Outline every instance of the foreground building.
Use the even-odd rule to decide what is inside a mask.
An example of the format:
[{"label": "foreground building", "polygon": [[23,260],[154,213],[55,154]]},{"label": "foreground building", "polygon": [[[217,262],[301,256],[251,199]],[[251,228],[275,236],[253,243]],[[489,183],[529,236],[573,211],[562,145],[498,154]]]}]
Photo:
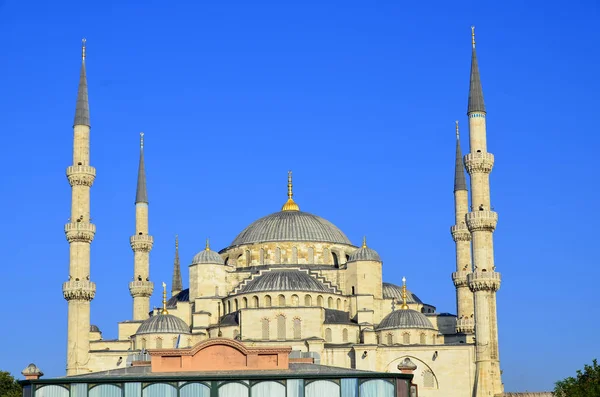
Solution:
[{"label": "foreground building", "polygon": [[[190,262],[188,288],[183,287],[177,244],[172,283],[172,296],[163,309],[150,311],[150,299],[155,287],[150,278],[150,254],[154,242],[148,227],[149,213],[142,135],[135,207],[136,223],[130,242],[134,255],[133,275],[129,288],[133,301],[132,319],[119,323],[117,340],[103,340],[100,329],[90,323],[90,301],[94,298],[96,286],[90,278],[90,247],[96,231],[90,217],[90,191],[96,172],[90,163],[90,126],[84,44],[74,128],[73,164],[67,168],[67,176],[72,189],[72,212],[65,231],[70,247],[69,279],[63,285],[64,296],[68,303],[67,375],[93,378],[95,373],[129,368],[142,351],[189,349],[216,338],[229,338],[249,347],[290,347],[292,355],[311,359],[314,364],[364,371],[399,373],[407,359],[414,364],[414,381],[421,396],[467,396],[486,397],[501,394],[503,390],[500,376],[496,298],[501,279],[494,266],[493,237],[498,217],[491,207],[489,176],[495,159],[486,146],[486,114],[473,35],[472,59],[468,107],[470,152],[462,158],[457,123],[456,158],[454,187],[455,221],[450,231],[456,244],[456,268],[451,277],[456,288],[457,315],[436,312],[436,308],[407,289],[405,281],[400,285],[384,282],[382,278],[382,258],[365,240],[359,245],[353,244],[342,231],[326,219],[302,210],[293,198],[292,174],[288,173],[288,197],[281,210],[260,218],[241,231],[227,247],[215,252],[208,243]],[[470,200],[464,169],[470,174]]]}]

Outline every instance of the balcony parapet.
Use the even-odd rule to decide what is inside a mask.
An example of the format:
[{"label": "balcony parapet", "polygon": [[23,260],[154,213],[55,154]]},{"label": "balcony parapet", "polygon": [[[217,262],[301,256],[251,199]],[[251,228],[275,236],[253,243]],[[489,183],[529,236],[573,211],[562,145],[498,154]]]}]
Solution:
[{"label": "balcony parapet", "polygon": [[453,225],[450,230],[454,241],[456,242],[463,241],[470,241],[471,239],[471,235],[466,225],[462,224],[460,225]]},{"label": "balcony parapet", "polygon": [[461,333],[470,334],[474,333],[475,329],[475,323],[474,318],[458,318],[456,324],[456,332]]},{"label": "balcony parapet", "polygon": [[67,167],[66,174],[68,179],[71,186],[86,186],[91,187],[95,179],[96,171],[94,167],[81,165],[76,165]]},{"label": "balcony parapet", "polygon": [[141,280],[137,280],[129,283],[129,287],[130,293],[133,297],[150,297],[152,294],[154,286],[153,283],[154,282]]},{"label": "balcony parapet", "polygon": [[77,300],[90,301],[94,298],[96,290],[96,284],[88,280],[70,280],[63,283],[63,294],[64,298],[68,301],[73,300]]},{"label": "balcony parapet", "polygon": [[149,252],[153,246],[153,237],[149,235],[145,234],[143,235],[134,235],[130,237],[130,244],[133,251]]},{"label": "balcony parapet", "polygon": [[66,237],[69,243],[76,242],[82,242],[91,243],[94,237],[96,230],[96,228],[94,224],[87,222],[73,222],[71,223],[67,223],[64,228]]},{"label": "balcony parapet", "polygon": [[488,210],[475,210],[467,213],[465,218],[468,229],[470,232],[481,231],[488,231],[493,232],[497,225],[498,219],[498,215],[496,212]]},{"label": "balcony parapet", "polygon": [[476,271],[467,275],[469,286],[472,292],[483,291],[489,291],[496,292],[500,288],[501,278],[500,273],[493,271]]},{"label": "balcony parapet", "polygon": [[492,170],[494,163],[494,155],[490,153],[486,152],[477,152],[473,153],[469,153],[464,156],[464,162],[467,172],[471,175],[475,173],[485,173],[489,174]]},{"label": "balcony parapet", "polygon": [[468,284],[467,275],[471,272],[467,271],[458,271],[452,273],[452,279],[454,283],[455,287],[468,287]]}]

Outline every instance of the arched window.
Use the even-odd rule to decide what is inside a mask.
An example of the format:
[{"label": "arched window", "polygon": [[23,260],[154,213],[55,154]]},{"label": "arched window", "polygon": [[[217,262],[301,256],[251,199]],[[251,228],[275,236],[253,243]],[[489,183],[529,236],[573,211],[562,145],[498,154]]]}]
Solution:
[{"label": "arched window", "polygon": [[393,345],[393,335],[392,333],[388,333],[386,336],[386,341],[387,345]]},{"label": "arched window", "polygon": [[231,311],[231,301],[228,301],[227,304],[227,313],[230,313]]},{"label": "arched window", "polygon": [[242,300],[242,308],[247,308],[248,306],[248,300],[245,296]]},{"label": "arched window", "polygon": [[251,254],[250,250],[246,250],[246,266],[250,266],[251,262]]},{"label": "arched window", "polygon": [[344,342],[348,342],[348,330],[345,328],[344,327],[342,334],[342,341]]},{"label": "arched window", "polygon": [[347,254],[345,255],[346,261],[347,262],[348,262],[350,258],[351,257]]},{"label": "arched window", "polygon": [[278,340],[286,340],[286,320],[285,315],[281,314],[277,316],[277,336]]},{"label": "arched window", "polygon": [[330,328],[326,328],[325,333],[325,341],[327,342],[331,342],[332,340],[332,332]]},{"label": "arched window", "polygon": [[259,300],[258,296],[253,296],[252,300],[253,304],[252,302],[253,307],[258,308],[259,306]]},{"label": "arched window", "polygon": [[293,247],[292,250],[292,259],[291,263],[294,264],[298,264],[298,251],[297,247]]},{"label": "arched window", "polygon": [[242,254],[241,254],[237,257],[236,264],[237,266],[241,266],[242,264],[242,259],[244,255]]},{"label": "arched window", "polygon": [[239,337],[239,330],[235,329],[233,332],[233,339],[238,339]]},{"label": "arched window", "polygon": [[426,337],[425,333],[421,333],[420,336],[420,344],[426,344]]},{"label": "arched window", "polygon": [[328,299],[328,308],[332,309],[333,307],[333,299],[334,298],[330,297]]},{"label": "arched window", "polygon": [[351,288],[351,294],[354,295],[355,295],[355,288],[353,285]]},{"label": "arched window", "polygon": [[141,340],[141,349],[146,349],[146,340],[147,339],[143,338]]},{"label": "arched window", "polygon": [[226,257],[224,261],[224,264],[227,265],[229,264],[229,257]]},{"label": "arched window", "polygon": [[338,310],[342,310],[342,302],[340,298],[338,298],[336,304],[336,309]]},{"label": "arched window", "polygon": [[314,248],[310,247],[308,249],[308,254],[307,263],[309,264],[313,264],[315,263],[314,256]]},{"label": "arched window", "polygon": [[434,388],[435,386],[435,382],[433,373],[429,370],[428,369],[424,371],[423,372],[423,386],[426,388]]},{"label": "arched window", "polygon": [[291,298],[292,302],[292,306],[296,307],[299,306],[299,299],[298,295],[293,294]]},{"label": "arched window", "polygon": [[339,262],[337,254],[334,252],[332,252],[333,263],[334,267],[339,268]]},{"label": "arched window", "polygon": [[410,344],[410,334],[406,332],[402,334],[403,342],[403,344],[407,344],[406,345]]},{"label": "arched window", "polygon": [[157,349],[161,349],[162,347],[162,338],[158,337],[156,339],[156,347]]},{"label": "arched window", "polygon": [[343,310],[349,311],[348,310],[348,303],[346,299],[343,302]]},{"label": "arched window", "polygon": [[432,336],[432,344],[436,345],[434,344],[436,344],[436,336],[434,333]]},{"label": "arched window", "polygon": [[271,307],[271,297],[268,295],[266,295],[264,299],[264,306],[267,307]]},{"label": "arched window", "polygon": [[283,295],[279,295],[278,298],[278,305],[281,307],[285,306],[286,302],[285,304],[285,296]]},{"label": "arched window", "polygon": [[269,320],[265,318],[264,318],[261,320],[262,324],[262,339],[265,340],[269,340],[269,329],[270,327]]},{"label": "arched window", "polygon": [[236,299],[238,298],[234,299],[234,303],[235,311],[238,311],[239,309],[238,304],[238,300]]},{"label": "arched window", "polygon": [[177,344],[178,337],[173,337],[172,341],[174,342],[172,344],[173,348],[177,348],[178,347]]},{"label": "arched window", "polygon": [[310,306],[308,307],[312,306],[312,299],[310,295],[306,295],[305,298],[305,306]]},{"label": "arched window", "polygon": [[264,265],[265,263],[265,251],[262,247],[259,252],[259,261],[260,265]]},{"label": "arched window", "polygon": [[301,319],[297,318],[294,318],[293,323],[293,329],[294,339],[299,340],[297,339],[301,339]]},{"label": "arched window", "polygon": [[322,296],[320,294],[317,298],[317,306],[320,307],[324,307],[324,300]]},{"label": "arched window", "polygon": [[275,251],[275,264],[281,264],[281,248],[277,247]]}]

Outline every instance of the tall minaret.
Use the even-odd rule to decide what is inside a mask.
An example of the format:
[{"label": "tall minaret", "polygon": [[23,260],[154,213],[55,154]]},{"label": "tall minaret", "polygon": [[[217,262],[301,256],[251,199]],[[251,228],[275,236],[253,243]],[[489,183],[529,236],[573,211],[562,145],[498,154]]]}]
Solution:
[{"label": "tall minaret", "polygon": [[131,247],[134,253],[134,279],[129,285],[130,292],[133,299],[133,320],[143,320],[149,318],[150,303],[149,303],[153,290],[153,284],[149,279],[149,254],[153,244],[153,238],[149,235],[148,220],[148,203],[144,162],[144,134],[140,132],[140,154],[136,195],[135,208],[135,233],[130,239]]},{"label": "tall minaret", "polygon": [[472,273],[471,250],[471,235],[466,224],[465,217],[468,212],[468,193],[460,143],[459,128],[458,121],[456,121],[456,154],[454,188],[455,216],[455,224],[451,228],[451,233],[456,245],[456,271],[451,275],[456,289],[457,313],[458,318],[457,320],[456,331],[460,333],[471,334],[474,332],[474,305],[473,294],[470,290],[467,280],[467,274]]},{"label": "tall minaret", "polygon": [[89,165],[90,133],[90,122],[85,60],[86,55],[85,38],[82,42],[82,60],[74,124],[73,165],[68,167],[66,172],[72,191],[71,217],[65,228],[66,237],[69,243],[70,258],[69,263],[69,280],[63,284],[63,294],[68,303],[67,362],[67,375],[74,375],[88,372],[87,367],[89,356],[90,304],[95,295],[96,284],[90,281],[90,246],[95,234],[95,225],[91,223],[90,210],[90,189],[95,178],[95,168]]},{"label": "tall minaret", "polygon": [[183,290],[182,284],[182,279],[180,267],[180,262],[178,248],[178,237],[176,234],[175,239],[175,251],[174,266],[173,273],[172,286],[171,295],[174,296]]},{"label": "tall minaret", "polygon": [[500,286],[500,274],[494,271],[493,233],[497,224],[498,214],[491,210],[489,176],[494,163],[494,156],[487,152],[486,137],[486,114],[475,48],[474,26],[472,32],[472,56],[468,110],[470,141],[470,152],[464,158],[467,171],[470,175],[471,187],[471,211],[465,217],[468,228],[472,235],[473,272],[468,275],[469,287],[474,294],[475,310],[476,364],[476,374],[474,396],[479,397],[489,397],[503,392],[499,361],[496,301],[496,292]]}]

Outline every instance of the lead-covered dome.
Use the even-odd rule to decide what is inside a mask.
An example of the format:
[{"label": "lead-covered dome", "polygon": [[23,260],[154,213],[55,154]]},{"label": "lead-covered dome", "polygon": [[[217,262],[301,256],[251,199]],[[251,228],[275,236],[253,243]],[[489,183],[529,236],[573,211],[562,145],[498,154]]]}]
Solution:
[{"label": "lead-covered dome", "polygon": [[190,334],[189,326],[181,319],[175,316],[168,314],[157,314],[159,315],[154,315],[144,321],[137,330],[136,335],[163,333],[186,334]]},{"label": "lead-covered dome", "polygon": [[305,212],[293,210],[283,210],[269,215],[257,220],[244,229],[232,242],[230,246],[235,246],[262,242],[283,241],[295,241],[324,242],[351,245],[351,242],[343,232],[330,222],[318,216]]},{"label": "lead-covered dome", "polygon": [[277,291],[303,291],[310,292],[337,293],[336,289],[330,285],[326,285],[320,280],[310,275],[306,272],[301,270],[272,270],[257,276],[241,284],[236,289],[233,293],[241,294],[254,292]]},{"label": "lead-covered dome", "polygon": [[419,329],[435,329],[429,319],[421,313],[417,311],[409,309],[399,309],[401,310],[396,310],[389,314],[381,321],[377,327],[377,330],[418,328]]},{"label": "lead-covered dome", "polygon": [[377,261],[381,262],[381,259],[378,253],[374,250],[368,247],[366,241],[366,237],[364,237],[362,247],[356,250],[352,253],[348,259],[348,262],[359,261]]},{"label": "lead-covered dome", "polygon": [[220,255],[216,252],[210,249],[209,241],[207,238],[205,249],[201,251],[195,255],[192,261],[192,265],[201,264],[224,264],[224,261]]}]

